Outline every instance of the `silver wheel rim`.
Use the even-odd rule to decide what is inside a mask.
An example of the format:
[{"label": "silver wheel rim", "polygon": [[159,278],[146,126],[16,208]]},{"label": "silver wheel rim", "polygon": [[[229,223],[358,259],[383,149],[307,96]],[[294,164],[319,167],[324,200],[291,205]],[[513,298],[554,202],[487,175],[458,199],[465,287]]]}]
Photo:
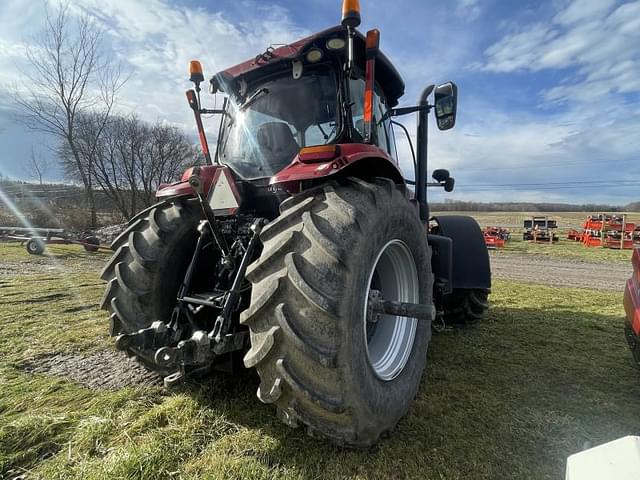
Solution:
[{"label": "silver wheel rim", "polygon": [[364,304],[364,340],[369,363],[378,377],[385,381],[393,380],[402,372],[412,351],[417,327],[417,319],[387,315],[381,315],[377,323],[368,322],[367,313],[369,294],[370,289],[379,290],[384,300],[393,300],[412,303],[419,303],[419,284],[417,270],[413,256],[407,245],[398,239],[389,242],[382,248],[376,258],[369,276]]}]

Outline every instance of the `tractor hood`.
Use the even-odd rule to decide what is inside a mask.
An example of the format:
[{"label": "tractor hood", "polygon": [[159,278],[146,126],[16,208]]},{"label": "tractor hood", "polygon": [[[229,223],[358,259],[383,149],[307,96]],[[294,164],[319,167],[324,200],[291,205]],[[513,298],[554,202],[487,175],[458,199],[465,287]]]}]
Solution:
[{"label": "tractor hood", "polygon": [[[306,65],[305,54],[313,48],[321,49],[326,56],[337,55],[344,58],[344,50],[329,50],[326,43],[333,38],[346,38],[346,29],[341,26],[336,26],[290,44],[276,48],[270,48],[265,52],[251,59],[222,71],[213,76],[210,81],[212,93],[221,91],[234,96],[245,97],[247,86],[256,80],[269,75],[291,65],[294,60],[300,60]],[[376,81],[381,85],[390,107],[397,105],[399,98],[404,94],[405,84],[397,70],[386,56],[380,52],[376,62]],[[365,36],[357,30],[354,43],[355,64],[364,71],[365,65]]]}]

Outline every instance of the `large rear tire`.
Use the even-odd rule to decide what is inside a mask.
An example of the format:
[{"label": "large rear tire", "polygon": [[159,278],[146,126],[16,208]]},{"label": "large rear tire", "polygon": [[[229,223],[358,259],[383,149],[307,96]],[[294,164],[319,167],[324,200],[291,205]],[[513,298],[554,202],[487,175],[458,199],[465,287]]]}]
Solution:
[{"label": "large rear tire", "polygon": [[393,429],[408,410],[417,392],[425,365],[431,322],[385,315],[377,324],[368,323],[365,311],[370,287],[381,291],[386,300],[431,304],[433,283],[425,228],[420,221],[416,209],[390,180],[383,179],[372,183],[357,179],[343,179],[303,193],[282,202],[280,216],[266,227],[261,236],[264,248],[260,258],[250,266],[246,276],[253,285],[250,308],[241,315],[241,322],[250,328],[252,346],[244,360],[246,367],[256,367],[261,379],[257,394],[262,403],[274,403],[280,416],[291,427],[301,423],[312,433],[319,433],[342,445],[367,447],[377,442],[381,435]]},{"label": "large rear tire", "polygon": [[[177,198],[160,203],[146,210],[130,221],[127,229],[114,240],[110,248],[116,251],[101,273],[101,278],[108,283],[100,307],[110,312],[110,334],[115,337],[122,333],[131,333],[150,326],[155,320],[168,321],[176,301],[177,292],[195,248],[199,211],[189,200]],[[173,373],[160,368],[153,360],[154,351],[132,347],[127,350],[128,355],[134,356],[146,367],[164,376]]]}]

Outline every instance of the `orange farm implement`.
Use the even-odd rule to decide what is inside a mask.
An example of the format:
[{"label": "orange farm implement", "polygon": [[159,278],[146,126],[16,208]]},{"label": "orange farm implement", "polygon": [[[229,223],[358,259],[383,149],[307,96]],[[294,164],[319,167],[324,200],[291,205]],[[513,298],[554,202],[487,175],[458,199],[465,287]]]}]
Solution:
[{"label": "orange farm implement", "polygon": [[589,247],[603,247],[617,249],[631,249],[635,246],[640,246],[640,227],[638,224],[626,221],[626,216],[620,215],[599,214],[588,216],[583,224],[582,233],[574,229],[568,231],[567,239],[580,242]]},{"label": "orange farm implement", "polygon": [[500,227],[485,227],[483,230],[484,240],[485,238],[485,243],[488,249],[492,249],[503,248],[505,244],[510,238],[510,230]]},{"label": "orange farm implement", "polygon": [[9,227],[0,227],[0,240],[12,240],[21,242],[21,244],[25,244],[27,252],[34,255],[40,255],[44,253],[46,245],[56,244],[61,245],[73,244],[74,245],[82,245],[85,250],[89,252],[95,252],[101,249],[110,250],[108,246],[101,246],[98,238],[94,236],[84,234],[78,235],[67,232],[63,229],[39,228]]},{"label": "orange farm implement", "polygon": [[624,305],[626,313],[625,330],[626,336],[634,358],[640,367],[640,247],[636,247],[633,254],[632,261],[634,270],[632,276],[627,282],[624,297]]}]

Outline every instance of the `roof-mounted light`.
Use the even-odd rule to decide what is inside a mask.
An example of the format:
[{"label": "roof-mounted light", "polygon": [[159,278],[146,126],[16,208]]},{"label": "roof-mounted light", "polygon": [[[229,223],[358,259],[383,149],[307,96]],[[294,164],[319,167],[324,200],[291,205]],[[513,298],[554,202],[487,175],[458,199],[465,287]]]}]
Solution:
[{"label": "roof-mounted light", "polygon": [[323,57],[324,56],[323,51],[317,48],[313,48],[307,53],[306,58],[309,63],[316,63],[320,61]]},{"label": "roof-mounted light", "polygon": [[342,19],[342,25],[346,27],[354,28],[358,27],[361,23],[360,7],[359,0],[343,0]]},{"label": "roof-mounted light", "polygon": [[344,49],[346,45],[346,41],[342,38],[333,38],[329,40],[328,40],[326,44],[326,47],[330,50],[342,50]]},{"label": "roof-mounted light", "polygon": [[190,81],[198,84],[204,81],[204,78],[202,66],[200,62],[196,60],[192,60],[189,64]]}]

